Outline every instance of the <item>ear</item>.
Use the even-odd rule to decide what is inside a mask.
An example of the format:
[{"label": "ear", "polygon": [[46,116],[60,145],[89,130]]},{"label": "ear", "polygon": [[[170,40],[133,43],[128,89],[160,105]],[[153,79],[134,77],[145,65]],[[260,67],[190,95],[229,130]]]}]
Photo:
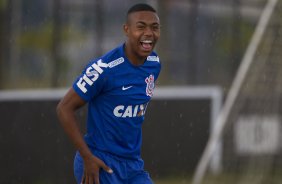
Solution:
[{"label": "ear", "polygon": [[126,36],[127,36],[129,31],[129,27],[128,24],[124,24],[123,26],[123,30]]}]

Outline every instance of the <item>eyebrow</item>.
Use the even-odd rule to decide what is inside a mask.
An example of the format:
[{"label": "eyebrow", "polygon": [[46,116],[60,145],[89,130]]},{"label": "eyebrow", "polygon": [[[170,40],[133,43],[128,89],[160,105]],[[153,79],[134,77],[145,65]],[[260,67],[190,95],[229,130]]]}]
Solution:
[{"label": "eyebrow", "polygon": [[154,22],[150,24],[148,24],[142,21],[137,21],[136,24],[140,24],[149,25],[160,25],[160,23],[156,22]]}]

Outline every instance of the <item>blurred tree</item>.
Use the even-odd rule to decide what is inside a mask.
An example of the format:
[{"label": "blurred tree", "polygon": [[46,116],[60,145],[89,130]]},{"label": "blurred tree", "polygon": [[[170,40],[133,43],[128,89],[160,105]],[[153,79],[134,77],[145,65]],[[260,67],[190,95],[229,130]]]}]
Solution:
[{"label": "blurred tree", "polygon": [[198,46],[196,38],[197,33],[197,29],[198,11],[198,0],[189,0],[190,5],[189,12],[188,22],[189,26],[189,30],[188,39],[189,57],[188,62],[189,62],[187,70],[187,82],[190,84],[196,84],[197,80],[197,74],[198,68],[197,50],[197,46]]},{"label": "blurred tree", "polygon": [[9,77],[9,84],[12,86],[16,86],[18,82],[19,75],[20,69],[20,58],[21,50],[19,42],[20,34],[21,36],[22,14],[22,0],[11,0],[11,18],[9,23],[11,28],[10,31],[9,50],[8,55],[9,53],[9,61],[8,65]]},{"label": "blurred tree", "polygon": [[7,4],[8,3],[7,0],[1,0],[0,3],[0,89],[3,88],[4,72],[4,62],[5,58],[4,53],[5,53],[4,51],[6,40],[4,34],[5,36],[5,30],[8,28],[5,28],[5,25]]},{"label": "blurred tree", "polygon": [[95,42],[98,43],[101,43],[97,45],[99,46],[97,47],[96,48],[96,56],[101,56],[103,53],[103,48],[102,44],[104,39],[103,40],[104,32],[103,15],[104,11],[103,6],[103,1],[101,0],[96,0],[94,4],[94,9],[93,7],[95,13],[92,15],[94,15],[93,19],[94,19],[96,23],[95,28],[96,38]]},{"label": "blurred tree", "polygon": [[51,51],[52,57],[52,63],[53,67],[51,74],[51,86],[54,87],[58,87],[58,85],[61,69],[61,62],[59,51],[60,53],[61,34],[61,18],[60,14],[61,6],[61,0],[53,0],[53,20],[52,43],[52,47]]},{"label": "blurred tree", "polygon": [[0,7],[1,16],[0,19],[0,23],[1,27],[0,32],[0,42],[1,40],[0,47],[1,51],[0,52],[0,88],[5,88],[5,86],[9,83],[10,83],[12,71],[13,67],[11,62],[12,58],[15,63],[16,56],[13,56],[12,52],[14,51],[18,51],[17,46],[13,45],[15,42],[16,37],[18,37],[18,30],[13,32],[13,28],[17,27],[16,23],[18,23],[19,19],[19,13],[15,12],[19,7],[15,1],[13,0],[7,1],[9,0],[1,0]]},{"label": "blurred tree", "polygon": [[[159,0],[157,1],[157,5],[158,9],[157,10],[160,18],[161,28],[161,38],[158,42],[157,47],[158,52],[163,60],[166,60],[162,62],[169,62],[169,52],[167,52],[169,48],[169,44],[167,44],[169,41],[168,37],[168,33],[167,14],[169,6],[169,0]],[[170,70],[166,67],[163,67],[161,73],[160,77],[158,81],[165,84],[169,79],[168,76],[168,70]]]},{"label": "blurred tree", "polygon": [[[116,16],[125,12],[129,5],[138,1],[122,0],[86,0],[82,1],[70,0],[55,0],[51,1],[39,0],[20,1],[12,0],[0,0],[0,41],[0,88],[54,87],[60,87],[71,83],[73,79],[82,68],[82,61],[99,56],[123,39],[120,29],[121,16]],[[163,85],[198,85],[215,84],[228,87],[236,71],[261,9],[265,0],[250,0],[246,1],[236,0],[221,1],[217,0],[206,1],[202,0],[146,0],[158,10],[162,25],[161,32],[161,38],[156,48],[163,61],[163,68],[159,82]],[[247,12],[245,8],[253,10]]]},{"label": "blurred tree", "polygon": [[242,17],[240,13],[241,5],[241,4],[240,0],[233,0],[233,1],[232,5],[233,9],[232,15],[233,13],[232,22],[232,34],[231,47],[230,52],[231,50],[230,59],[232,68],[231,66],[230,68],[231,72],[230,71],[231,77],[232,79],[233,75],[234,77],[240,62],[242,55],[241,35],[241,21]]}]

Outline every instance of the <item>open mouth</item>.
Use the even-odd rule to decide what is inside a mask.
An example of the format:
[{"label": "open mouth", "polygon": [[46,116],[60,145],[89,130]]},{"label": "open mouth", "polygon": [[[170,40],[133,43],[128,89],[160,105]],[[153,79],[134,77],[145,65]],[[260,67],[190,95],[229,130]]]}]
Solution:
[{"label": "open mouth", "polygon": [[151,51],[153,47],[153,41],[151,40],[144,40],[140,42],[142,47],[143,47],[143,49],[147,51]]}]

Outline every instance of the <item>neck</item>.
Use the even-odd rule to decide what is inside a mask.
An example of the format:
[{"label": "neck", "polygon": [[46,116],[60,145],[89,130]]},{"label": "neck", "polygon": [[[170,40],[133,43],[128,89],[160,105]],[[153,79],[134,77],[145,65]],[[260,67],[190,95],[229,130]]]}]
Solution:
[{"label": "neck", "polygon": [[124,49],[126,57],[127,57],[131,64],[135,65],[136,66],[143,65],[146,59],[146,57],[141,57],[136,54],[138,53],[135,53],[128,45],[127,47],[127,43],[125,43],[125,45]]}]

